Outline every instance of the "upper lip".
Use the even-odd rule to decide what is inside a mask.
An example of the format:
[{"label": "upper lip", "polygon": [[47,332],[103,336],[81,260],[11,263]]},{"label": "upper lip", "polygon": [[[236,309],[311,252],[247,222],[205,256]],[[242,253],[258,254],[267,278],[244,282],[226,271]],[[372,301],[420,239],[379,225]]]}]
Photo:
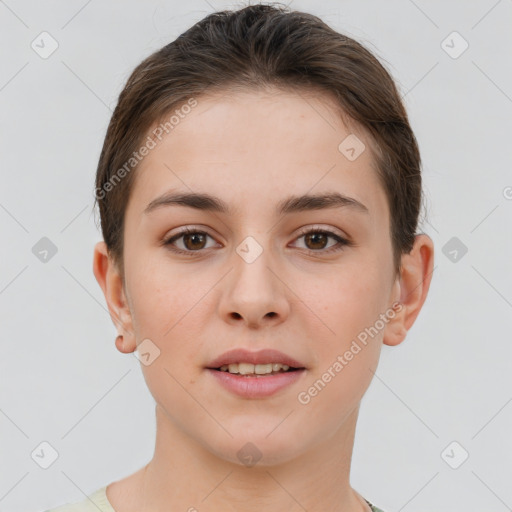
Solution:
[{"label": "upper lip", "polygon": [[228,351],[222,354],[207,364],[207,368],[214,369],[219,368],[224,365],[228,365],[234,363],[250,363],[254,364],[277,363],[281,363],[293,368],[304,368],[304,365],[286,354],[274,349],[265,349],[257,351],[252,351],[242,348],[237,348]]}]

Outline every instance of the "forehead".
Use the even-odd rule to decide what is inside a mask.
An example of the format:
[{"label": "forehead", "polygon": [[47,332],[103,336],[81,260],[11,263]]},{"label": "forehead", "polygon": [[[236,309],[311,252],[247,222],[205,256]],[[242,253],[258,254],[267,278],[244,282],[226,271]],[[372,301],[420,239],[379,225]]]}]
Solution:
[{"label": "forehead", "polygon": [[[354,123],[346,124],[340,114],[338,106],[327,96],[309,92],[300,93],[278,90],[211,94],[198,97],[196,107],[176,112],[173,126],[169,124],[157,144],[139,164],[132,193],[133,207],[140,214],[155,197],[172,188],[187,192],[206,192],[221,197],[235,209],[242,207],[249,209],[256,199],[260,208],[281,202],[283,195],[336,191],[355,198],[372,209],[386,208],[383,192],[378,181],[370,137]],[[148,131],[151,136],[161,125],[156,124]]]}]

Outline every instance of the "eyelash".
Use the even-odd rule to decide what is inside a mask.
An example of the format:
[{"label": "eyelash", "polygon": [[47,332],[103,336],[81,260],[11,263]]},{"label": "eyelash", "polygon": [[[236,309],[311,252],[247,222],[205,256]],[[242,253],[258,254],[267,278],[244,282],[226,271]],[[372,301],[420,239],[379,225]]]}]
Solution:
[{"label": "eyelash", "polygon": [[[316,250],[308,249],[304,249],[309,253],[314,255],[323,254],[331,254],[343,250],[343,246],[353,246],[352,242],[329,230],[317,228],[310,228],[312,229],[307,229],[299,233],[297,239],[309,234],[326,234],[330,238],[335,239],[338,243],[327,249],[320,249]],[[206,249],[200,249],[195,251],[189,250],[185,250],[174,247],[171,245],[177,240],[188,234],[204,234],[212,238],[207,232],[192,228],[185,228],[162,243],[166,246],[173,252],[190,256],[195,253],[200,253]]]}]

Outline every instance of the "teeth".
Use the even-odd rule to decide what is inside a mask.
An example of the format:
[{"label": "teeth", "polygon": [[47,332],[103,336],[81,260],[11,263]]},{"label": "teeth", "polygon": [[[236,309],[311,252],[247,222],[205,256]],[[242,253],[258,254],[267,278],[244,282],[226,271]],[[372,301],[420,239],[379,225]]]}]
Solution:
[{"label": "teeth", "polygon": [[245,375],[252,374],[261,375],[270,374],[273,372],[279,372],[280,370],[287,371],[290,367],[284,364],[278,363],[256,364],[256,365],[249,363],[233,363],[228,365],[224,365],[220,367],[220,371],[227,371],[230,373]]}]

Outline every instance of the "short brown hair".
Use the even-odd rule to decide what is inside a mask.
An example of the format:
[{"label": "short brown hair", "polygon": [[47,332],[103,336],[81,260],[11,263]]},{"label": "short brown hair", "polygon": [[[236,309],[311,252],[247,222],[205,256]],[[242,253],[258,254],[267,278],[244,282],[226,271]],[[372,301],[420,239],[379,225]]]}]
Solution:
[{"label": "short brown hair", "polygon": [[115,175],[140,146],[149,129],[180,104],[207,92],[270,87],[274,86],[287,90],[313,89],[334,98],[341,111],[357,123],[370,135],[379,178],[387,197],[390,213],[390,228],[395,270],[400,272],[401,254],[410,252],[414,242],[422,199],[421,166],[419,149],[395,83],[388,72],[372,53],[357,41],[336,31],[312,14],[290,10],[284,6],[259,4],[245,7],[239,10],[215,12],[205,17],[173,41],[143,60],[133,71],[121,93],[108,127],[97,168],[95,194],[99,207],[103,237],[109,251],[124,277],[123,252],[123,236],[125,212],[133,185],[136,166],[115,182]]}]

